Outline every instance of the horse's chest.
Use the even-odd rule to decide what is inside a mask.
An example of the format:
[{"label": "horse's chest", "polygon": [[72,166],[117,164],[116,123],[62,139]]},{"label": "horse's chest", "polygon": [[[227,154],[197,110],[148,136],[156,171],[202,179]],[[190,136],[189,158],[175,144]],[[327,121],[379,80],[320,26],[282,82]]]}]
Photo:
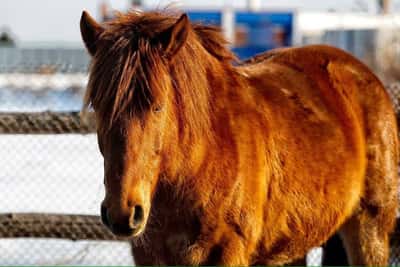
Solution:
[{"label": "horse's chest", "polygon": [[194,243],[194,233],[190,229],[190,228],[174,226],[168,223],[167,225],[158,225],[161,227],[158,229],[150,229],[148,234],[146,232],[146,239],[148,243],[146,246],[150,251],[156,252],[157,257],[160,257],[160,262],[169,265],[175,265],[183,262],[188,249],[190,245]]},{"label": "horse's chest", "polygon": [[148,229],[146,235],[152,249],[163,251],[165,259],[169,264],[178,263],[189,247],[189,246],[193,244],[198,236],[200,229],[199,222],[193,214],[188,213],[186,208],[172,204],[172,203],[161,202],[154,205],[154,210],[149,222]]},{"label": "horse's chest", "polygon": [[179,253],[187,250],[187,249],[190,245],[191,241],[190,234],[186,232],[174,232],[166,234],[166,237],[164,241],[164,244],[166,248],[170,253],[171,255]]}]

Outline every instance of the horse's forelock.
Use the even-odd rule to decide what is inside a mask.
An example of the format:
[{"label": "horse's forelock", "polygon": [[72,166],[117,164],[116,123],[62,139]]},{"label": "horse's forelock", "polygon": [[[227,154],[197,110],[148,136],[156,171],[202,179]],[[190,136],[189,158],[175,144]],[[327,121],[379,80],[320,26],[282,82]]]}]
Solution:
[{"label": "horse's forelock", "polygon": [[113,123],[125,115],[133,115],[142,112],[151,105],[153,99],[157,96],[161,86],[156,78],[152,77],[152,73],[158,73],[162,72],[163,66],[158,55],[154,50],[148,49],[150,47],[144,43],[139,45],[137,52],[130,49],[121,49],[119,54],[116,58],[113,49],[104,49],[103,54],[96,55],[93,61],[90,73],[90,77],[85,99],[85,107],[92,106],[100,117],[101,121],[99,127],[105,130],[110,129]]}]

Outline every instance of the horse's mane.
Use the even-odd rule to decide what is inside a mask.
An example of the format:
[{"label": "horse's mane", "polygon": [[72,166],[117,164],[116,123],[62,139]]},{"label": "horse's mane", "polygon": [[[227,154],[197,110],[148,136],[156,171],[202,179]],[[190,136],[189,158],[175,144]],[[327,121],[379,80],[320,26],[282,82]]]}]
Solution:
[{"label": "horse's mane", "polygon": [[[177,110],[188,118],[192,118],[188,123],[197,124],[209,123],[205,121],[193,122],[193,118],[208,117],[204,113],[208,111],[208,87],[206,61],[214,58],[221,62],[229,64],[235,57],[226,47],[226,42],[218,28],[196,24],[192,24],[188,37],[183,47],[174,58],[172,67],[168,67],[167,60],[163,55],[162,50],[157,39],[160,34],[173,25],[177,20],[177,15],[165,12],[138,12],[132,11],[125,14],[118,13],[115,19],[102,25],[105,30],[100,34],[90,69],[90,77],[84,101],[84,108],[92,106],[101,119],[97,126],[105,130],[109,129],[115,121],[122,119],[124,114],[139,114],[151,106],[158,96],[167,92],[166,87],[167,75],[171,77],[172,85],[175,89],[175,98],[179,103],[181,110]],[[202,125],[191,125],[196,128]]]}]

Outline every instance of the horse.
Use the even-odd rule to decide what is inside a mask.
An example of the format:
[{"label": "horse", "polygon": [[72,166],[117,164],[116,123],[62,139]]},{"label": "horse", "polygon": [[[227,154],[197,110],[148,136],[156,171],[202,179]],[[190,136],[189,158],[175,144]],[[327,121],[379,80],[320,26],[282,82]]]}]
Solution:
[{"label": "horse", "polygon": [[84,10],[80,23],[81,35],[91,59],[83,110],[93,110],[96,118],[99,149],[104,159],[105,197],[101,205],[101,220],[114,234],[132,240],[134,258],[137,265],[285,265],[302,258],[310,248],[320,245],[339,230],[352,265],[384,266],[388,263],[388,238],[393,228],[396,216],[398,179],[397,175],[398,147],[396,118],[389,98],[378,78],[361,62],[342,50],[322,45],[276,49],[259,55],[246,62],[240,62],[228,48],[219,28],[189,22],[187,14],[165,10],[159,11],[117,13],[115,19],[100,24]]}]

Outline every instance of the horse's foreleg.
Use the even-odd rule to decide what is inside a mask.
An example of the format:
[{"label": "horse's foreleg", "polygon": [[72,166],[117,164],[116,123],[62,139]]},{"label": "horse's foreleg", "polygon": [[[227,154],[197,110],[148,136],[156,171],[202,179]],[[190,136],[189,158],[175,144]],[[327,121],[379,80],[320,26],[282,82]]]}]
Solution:
[{"label": "horse's foreleg", "polygon": [[249,264],[250,256],[247,251],[246,247],[244,244],[242,239],[234,233],[231,233],[230,236],[223,240],[219,246],[223,249],[221,249],[220,256],[215,258],[216,259],[209,258],[212,265],[217,264],[215,265],[228,266],[248,266]]},{"label": "horse's foreleg", "polygon": [[190,246],[184,254],[183,259],[185,265],[204,265],[213,247],[217,242],[217,238],[216,234],[217,224],[214,222],[217,220],[207,220],[208,217],[204,216],[203,219],[201,228],[200,233],[197,237],[196,241]]},{"label": "horse's foreleg", "polygon": [[246,253],[246,249],[242,242],[239,238],[232,235],[228,239],[224,239],[216,243],[208,242],[197,242],[190,247],[188,252],[186,255],[186,263],[192,265],[227,266],[249,266],[249,257]]}]

